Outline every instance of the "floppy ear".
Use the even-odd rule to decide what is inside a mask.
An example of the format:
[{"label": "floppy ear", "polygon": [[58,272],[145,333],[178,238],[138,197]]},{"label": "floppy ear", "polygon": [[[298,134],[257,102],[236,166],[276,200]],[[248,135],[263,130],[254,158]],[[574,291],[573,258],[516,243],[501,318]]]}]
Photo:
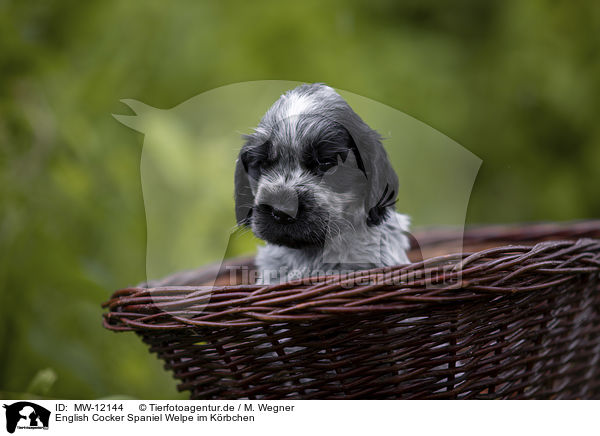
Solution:
[{"label": "floppy ear", "polygon": [[367,196],[365,200],[365,209],[367,216],[367,225],[372,226],[379,225],[394,209],[394,205],[396,201],[399,187],[398,178],[389,160],[378,133],[371,130],[359,143],[358,147],[365,165],[367,180]]},{"label": "floppy ear", "polygon": [[248,173],[243,161],[243,150],[239,155],[237,160],[234,179],[235,195],[235,202],[236,220],[238,225],[248,225],[252,213],[252,209],[254,202],[254,195],[251,188]]}]

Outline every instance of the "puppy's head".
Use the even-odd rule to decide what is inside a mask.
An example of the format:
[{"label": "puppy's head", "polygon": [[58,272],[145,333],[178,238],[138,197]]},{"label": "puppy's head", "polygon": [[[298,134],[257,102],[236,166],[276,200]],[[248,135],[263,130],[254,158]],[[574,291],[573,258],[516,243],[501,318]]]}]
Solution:
[{"label": "puppy's head", "polygon": [[398,179],[390,164],[378,133],[370,128],[331,87],[320,84],[300,86],[284,94],[267,112],[253,133],[246,137],[237,162],[235,176],[236,219],[239,225],[250,225],[256,236],[271,243],[296,248],[323,247],[328,238],[349,231],[356,231],[358,227],[379,225],[393,208],[398,190]]}]

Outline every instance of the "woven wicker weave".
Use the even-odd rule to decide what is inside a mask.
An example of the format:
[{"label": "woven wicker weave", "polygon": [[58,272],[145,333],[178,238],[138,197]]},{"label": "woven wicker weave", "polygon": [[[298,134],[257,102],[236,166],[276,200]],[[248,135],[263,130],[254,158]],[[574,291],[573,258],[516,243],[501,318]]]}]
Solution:
[{"label": "woven wicker weave", "polygon": [[[222,285],[213,289],[207,305],[205,288],[194,286],[163,286],[169,283],[202,283],[211,269],[167,278],[153,288],[130,288],[117,291],[105,305],[104,324],[109,330],[137,332],[180,382],[178,388],[189,391],[193,399],[376,398],[600,398],[600,238],[600,220],[560,225],[538,225],[507,228],[486,226],[465,232],[465,255],[448,254],[404,266],[361,272],[351,276],[327,278],[315,285],[297,281],[269,287],[245,284]],[[456,236],[452,232],[430,231],[418,237],[420,243],[443,251],[444,243]],[[248,260],[239,264],[252,265]]]}]

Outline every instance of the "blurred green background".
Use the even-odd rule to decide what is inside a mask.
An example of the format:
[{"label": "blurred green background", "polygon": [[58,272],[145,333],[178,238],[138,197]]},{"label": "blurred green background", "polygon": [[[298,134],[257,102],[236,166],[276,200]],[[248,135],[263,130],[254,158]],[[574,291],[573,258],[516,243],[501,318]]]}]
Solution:
[{"label": "blurred green background", "polygon": [[600,2],[459,0],[451,3],[431,0],[344,2],[209,2],[23,1],[0,1],[0,397],[100,398],[110,396],[145,398],[182,398],[170,377],[134,334],[113,334],[101,328],[101,304],[115,289],[144,280],[146,227],[139,169],[143,135],[119,124],[110,114],[129,111],[118,100],[131,97],[160,108],[170,108],[204,91],[235,82],[270,79],[322,82],[384,103],[433,126],[484,160],[472,193],[467,223],[491,223],[600,217]]}]

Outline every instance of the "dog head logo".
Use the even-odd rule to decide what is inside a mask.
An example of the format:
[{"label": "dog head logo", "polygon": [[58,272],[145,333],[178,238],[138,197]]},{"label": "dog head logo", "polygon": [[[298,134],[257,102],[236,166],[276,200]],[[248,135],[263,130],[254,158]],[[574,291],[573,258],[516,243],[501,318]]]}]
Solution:
[{"label": "dog head logo", "polygon": [[22,401],[8,405],[4,405],[6,417],[6,428],[9,433],[14,433],[16,429],[48,429],[51,412],[43,407],[31,402]]},{"label": "dog head logo", "polygon": [[[240,150],[240,137],[249,132],[283,94],[301,84],[287,81],[257,81],[230,85],[209,91],[192,98],[171,109],[158,109],[134,100],[123,100],[136,115],[114,115],[118,121],[144,134],[140,168],[142,190],[147,223],[146,274],[149,279],[157,279],[182,270],[191,269],[230,257],[254,253],[258,240],[252,238],[252,214],[260,212],[257,199],[263,199],[262,212],[268,212],[269,190],[260,193],[253,189],[255,169],[252,162],[266,157],[259,153],[244,164]],[[340,121],[347,130],[314,128],[328,120],[308,119],[306,138],[313,132],[333,131],[348,137],[357,147],[347,154],[331,156],[338,164],[327,161],[319,168],[320,178],[312,182],[309,196],[328,191],[330,195],[319,199],[321,205],[327,206],[311,214],[312,224],[305,229],[322,228],[321,240],[331,248],[341,242],[335,238],[347,217],[339,217],[333,222],[329,219],[336,203],[345,200],[344,208],[354,201],[361,202],[361,225],[376,229],[397,210],[411,217],[412,227],[447,226],[463,228],[471,189],[482,161],[461,146],[429,126],[393,108],[348,92],[339,91],[339,95],[361,118]],[[288,196],[278,220],[291,220],[302,199]],[[330,260],[340,263],[361,263],[349,249],[346,258]],[[376,136],[366,138],[361,134],[371,132],[356,126],[362,118]],[[380,140],[386,147],[378,146],[364,148],[365,143],[374,144]],[[455,252],[462,251],[462,239],[457,239]],[[291,108],[302,110],[302,101],[298,100]],[[341,252],[330,249],[329,254],[335,257]],[[239,224],[248,224],[235,233]],[[431,256],[424,247],[422,256]]]}]

